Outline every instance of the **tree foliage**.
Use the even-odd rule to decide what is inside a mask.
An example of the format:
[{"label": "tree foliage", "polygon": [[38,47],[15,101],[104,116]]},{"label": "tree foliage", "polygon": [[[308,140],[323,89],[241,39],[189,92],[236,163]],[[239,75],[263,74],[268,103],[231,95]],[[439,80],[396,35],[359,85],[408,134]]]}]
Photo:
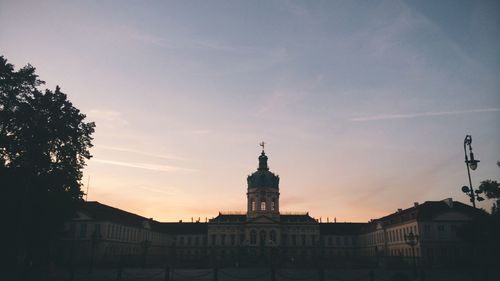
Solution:
[{"label": "tree foliage", "polygon": [[[489,180],[489,179],[481,182],[478,188],[478,190],[484,194],[488,199],[492,199],[495,200],[492,207],[492,214],[496,215],[500,215],[500,183],[494,180]],[[498,164],[496,165],[500,167],[500,161],[496,163]]]},{"label": "tree foliage", "polygon": [[49,250],[49,245],[61,231],[65,221],[70,218],[82,197],[81,185],[82,173],[86,160],[92,158],[89,151],[95,126],[94,122],[85,122],[86,116],[73,106],[58,86],[53,90],[38,90],[43,83],[35,72],[35,68],[29,64],[17,71],[4,57],[0,55],[0,180],[4,198],[8,199],[5,205],[9,216],[8,222],[14,230],[9,238],[13,242],[10,246],[10,253],[20,259],[33,261],[37,259],[46,259],[41,256]]}]

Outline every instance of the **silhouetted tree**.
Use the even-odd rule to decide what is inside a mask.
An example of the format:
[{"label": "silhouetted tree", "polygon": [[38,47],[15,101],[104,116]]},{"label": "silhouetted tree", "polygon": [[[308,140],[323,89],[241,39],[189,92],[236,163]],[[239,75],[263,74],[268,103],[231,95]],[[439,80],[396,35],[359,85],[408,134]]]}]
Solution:
[{"label": "silhouetted tree", "polygon": [[[492,209],[491,211],[493,215],[500,215],[500,183],[494,180],[489,180],[489,179],[481,182],[478,188],[479,191],[485,194],[485,196],[489,199],[494,199],[495,201],[493,204]],[[497,166],[500,167],[500,160],[498,163],[497,161]]]},{"label": "silhouetted tree", "polygon": [[4,57],[0,55],[0,184],[5,202],[3,208],[8,220],[4,222],[8,227],[3,234],[7,246],[4,252],[10,265],[27,266],[36,270],[49,260],[51,245],[62,231],[64,223],[71,217],[82,198],[81,184],[82,172],[86,160],[91,158],[89,151],[95,126],[93,122],[83,122],[86,116],[73,106],[58,86],[54,91],[48,90],[42,91],[37,88],[45,83],[37,78],[34,67],[29,64],[17,71]]},{"label": "silhouetted tree", "polygon": [[[470,222],[464,225],[458,229],[458,235],[465,242],[469,244],[472,249],[472,254],[476,257],[468,257],[467,262],[472,261],[473,265],[471,268],[477,275],[484,275],[484,280],[488,280],[488,275],[495,270],[496,263],[500,249],[500,212],[499,208],[500,198],[500,186],[498,182],[493,180],[483,180],[478,188],[488,199],[496,199],[496,202],[493,204],[491,216],[486,214],[478,217]],[[500,168],[500,161],[496,163]]]}]

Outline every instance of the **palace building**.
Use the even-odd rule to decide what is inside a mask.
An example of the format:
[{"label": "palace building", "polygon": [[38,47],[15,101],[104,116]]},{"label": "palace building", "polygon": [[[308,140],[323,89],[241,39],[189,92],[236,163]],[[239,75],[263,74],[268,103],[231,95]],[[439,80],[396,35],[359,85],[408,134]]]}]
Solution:
[{"label": "palace building", "polygon": [[159,222],[96,202],[85,202],[75,218],[66,226],[66,237],[60,249],[65,257],[69,257],[76,262],[85,263],[91,260],[96,263],[110,263],[124,257],[134,261],[193,263],[236,263],[272,261],[292,262],[296,261],[313,262],[318,260],[345,263],[375,262],[379,263],[409,262],[414,256],[419,263],[433,265],[461,262],[472,251],[458,236],[457,231],[461,226],[480,216],[485,216],[484,212],[450,198],[440,201],[427,201],[421,204],[416,203],[411,207],[365,223],[320,222],[306,213],[280,213],[280,197],[279,176],[269,170],[267,154],[262,149],[257,170],[247,177],[247,211],[240,213],[221,213],[206,222]]}]

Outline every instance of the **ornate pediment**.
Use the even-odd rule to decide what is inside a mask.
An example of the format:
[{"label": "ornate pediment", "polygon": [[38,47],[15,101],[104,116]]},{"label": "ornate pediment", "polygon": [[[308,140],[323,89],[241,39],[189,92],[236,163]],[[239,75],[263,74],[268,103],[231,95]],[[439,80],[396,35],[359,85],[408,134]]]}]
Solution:
[{"label": "ornate pediment", "polygon": [[279,221],[273,218],[269,217],[265,215],[263,215],[256,217],[249,220],[248,219],[248,223],[255,224],[279,224]]}]

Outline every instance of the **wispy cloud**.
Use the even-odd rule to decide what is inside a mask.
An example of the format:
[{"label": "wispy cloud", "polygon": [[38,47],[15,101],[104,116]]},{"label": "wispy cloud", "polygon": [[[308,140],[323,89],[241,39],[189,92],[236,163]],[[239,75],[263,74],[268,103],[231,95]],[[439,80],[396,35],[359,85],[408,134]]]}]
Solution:
[{"label": "wispy cloud", "polygon": [[500,112],[500,108],[488,108],[484,109],[463,110],[451,111],[429,112],[402,114],[377,115],[374,116],[360,117],[350,119],[350,121],[358,122],[367,121],[392,120],[390,119],[403,119],[423,117],[443,116],[452,115],[456,115],[472,113],[496,112]]},{"label": "wispy cloud", "polygon": [[238,54],[242,55],[247,54],[253,54],[262,55],[270,57],[284,57],[288,55],[285,49],[281,48],[262,48],[244,45],[233,45],[218,41],[203,39],[178,38],[172,39],[156,35],[141,32],[129,31],[126,35],[129,39],[147,44],[169,49],[178,49],[182,50],[189,49],[201,49],[220,52],[224,52]]},{"label": "wispy cloud", "polygon": [[[280,47],[263,47],[256,45],[244,45],[226,40],[215,40],[207,38],[203,36],[193,37],[170,35],[164,35],[152,34],[145,32],[133,30],[129,30],[120,33],[125,40],[138,42],[142,44],[165,49],[172,53],[181,52],[183,58],[182,62],[183,68],[192,75],[203,76],[224,76],[230,74],[246,72],[253,72],[265,69],[290,59],[290,53],[286,48]],[[224,63],[224,68],[218,70],[211,65],[211,59],[207,59],[195,60],[185,57],[186,54],[196,54],[206,58],[205,52],[210,52],[219,53],[226,57],[228,63]]]},{"label": "wispy cloud", "polygon": [[138,185],[140,186],[135,186],[135,188],[140,189],[146,191],[160,193],[169,195],[173,195],[176,193],[171,190],[176,190],[179,188],[173,188],[171,187],[167,189],[154,187],[143,185]]},{"label": "wispy cloud", "polygon": [[92,109],[88,111],[88,117],[93,120],[94,120],[101,125],[112,127],[115,125],[126,125],[129,123],[122,116],[121,112],[116,111],[112,110],[104,110]]},{"label": "wispy cloud", "polygon": [[265,100],[261,107],[254,113],[258,116],[261,116],[265,114],[270,112],[274,112],[277,108],[289,106],[290,104],[298,102],[305,98],[307,96],[314,92],[315,89],[324,82],[324,77],[321,73],[310,79],[304,80],[300,82],[295,81],[291,81],[291,79],[286,79],[278,85],[276,90],[271,93],[270,95],[265,97]]},{"label": "wispy cloud", "polygon": [[152,164],[148,163],[126,162],[118,161],[103,159],[93,159],[90,161],[106,164],[126,167],[143,169],[164,172],[193,172],[197,171],[197,170],[166,165]]},{"label": "wispy cloud", "polygon": [[193,129],[191,130],[185,130],[179,131],[180,134],[193,135],[206,135],[212,133],[212,131],[208,129]]},{"label": "wispy cloud", "polygon": [[173,43],[169,41],[164,38],[157,36],[150,35],[142,33],[138,33],[134,32],[133,33],[129,33],[129,38],[135,40],[140,41],[148,44],[155,45],[160,47],[169,48],[177,48],[180,46],[177,46]]},{"label": "wispy cloud", "polygon": [[95,146],[95,148],[100,149],[116,151],[123,152],[131,153],[145,156],[152,157],[169,160],[183,160],[183,161],[187,160],[187,159],[171,155],[158,154],[152,153],[131,149],[119,147],[107,146],[97,145],[99,146]]}]

